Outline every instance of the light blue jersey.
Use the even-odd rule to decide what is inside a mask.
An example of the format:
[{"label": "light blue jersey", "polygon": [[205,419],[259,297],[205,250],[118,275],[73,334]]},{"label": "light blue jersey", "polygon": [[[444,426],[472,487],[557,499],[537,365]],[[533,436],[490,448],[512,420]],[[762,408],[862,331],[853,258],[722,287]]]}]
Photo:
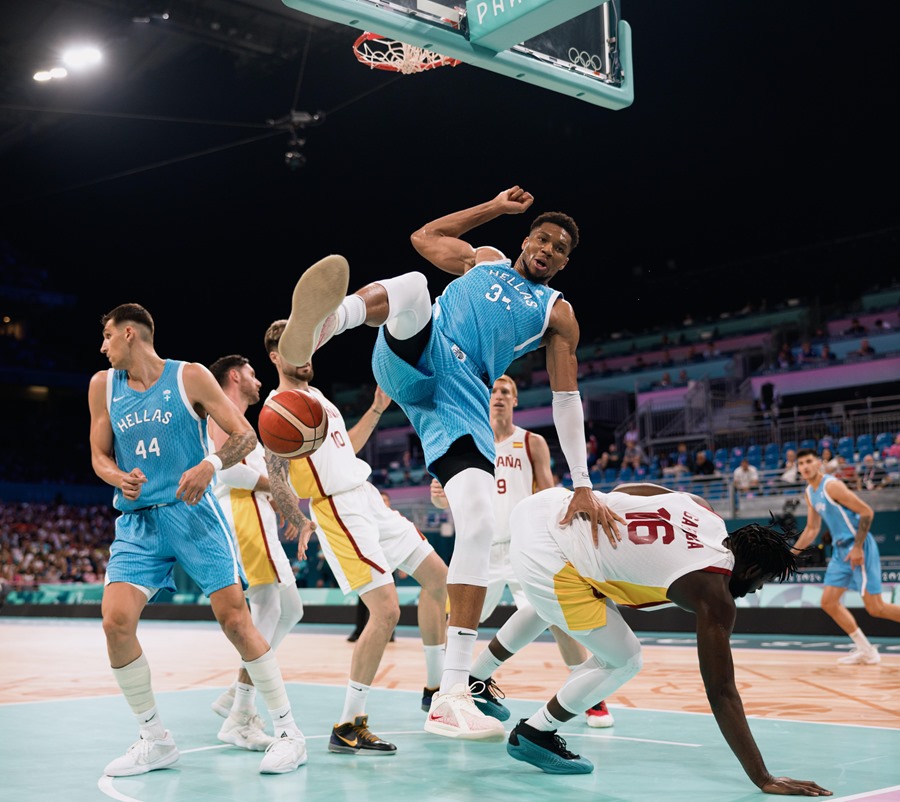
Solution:
[{"label": "light blue jersey", "polygon": [[196,413],[187,398],[182,376],[185,363],[168,359],[159,380],[145,392],[129,388],[126,371],[108,370],[107,404],[114,433],[116,463],[125,473],[139,467],[148,479],[136,501],[126,500],[119,489],[115,489],[114,506],[123,511],[176,502],[176,492],[181,475],[190,468],[198,464],[208,453],[206,420]]},{"label": "light blue jersey", "polygon": [[173,571],[176,560],[207,595],[237,582],[246,587],[232,531],[212,491],[208,487],[199,503],[191,506],[175,497],[182,474],[199,463],[208,453],[206,420],[198,415],[190,403],[183,382],[184,361],[166,360],[162,375],[149,390],[139,391],[128,387],[126,371],[109,370],[107,384],[107,406],[114,435],[115,462],[125,472],[140,468],[148,479],[135,501],[126,499],[119,488],[114,489],[114,506],[123,513],[116,521],[116,531],[107,568],[107,582],[127,582],[153,589],[175,590]]},{"label": "light blue jersey", "polygon": [[820,516],[832,539],[832,553],[824,579],[824,585],[853,589],[859,592],[881,593],[881,573],[880,556],[877,544],[872,534],[868,533],[863,545],[864,555],[864,566],[852,569],[848,559],[849,550],[853,546],[859,523],[859,515],[834,500],[826,488],[837,478],[826,474],[820,482],[818,488],[808,485],[806,491],[810,504]]},{"label": "light blue jersey", "polygon": [[428,467],[446,452],[453,442],[466,435],[472,435],[480,452],[493,464],[495,457],[494,438],[489,419],[490,393],[494,380],[504,373],[514,359],[539,347],[547,328],[553,304],[563,296],[557,291],[524,278],[514,270],[509,260],[477,264],[463,275],[451,281],[433,305],[431,335],[417,366],[412,366],[391,351],[381,328],[373,354],[373,372],[378,383],[403,409],[421,440],[426,463]]}]

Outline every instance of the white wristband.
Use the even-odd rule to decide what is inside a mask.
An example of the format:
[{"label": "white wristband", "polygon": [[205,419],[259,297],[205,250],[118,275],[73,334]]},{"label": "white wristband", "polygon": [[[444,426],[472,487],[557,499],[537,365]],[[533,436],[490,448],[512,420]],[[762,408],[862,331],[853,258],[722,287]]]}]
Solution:
[{"label": "white wristband", "polygon": [[580,393],[576,391],[554,391],[552,403],[553,418],[557,432],[559,443],[567,462],[574,487],[592,487],[587,465],[587,454],[584,427],[584,415]]},{"label": "white wristband", "polygon": [[220,457],[216,454],[210,454],[205,457],[203,461],[206,461],[213,465],[215,471],[221,470],[223,466],[223,463]]}]

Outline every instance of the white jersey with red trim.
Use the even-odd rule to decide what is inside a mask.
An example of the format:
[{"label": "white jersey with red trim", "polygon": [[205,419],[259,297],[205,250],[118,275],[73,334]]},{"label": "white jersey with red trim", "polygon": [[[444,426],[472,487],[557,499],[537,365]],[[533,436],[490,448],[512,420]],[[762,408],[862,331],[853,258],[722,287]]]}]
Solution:
[{"label": "white jersey with red trim", "polygon": [[[307,391],[317,396],[322,404],[329,419],[328,434],[323,444],[309,457],[290,460],[290,477],[292,485],[300,498],[319,499],[335,495],[360,486],[367,480],[371,473],[371,466],[356,455],[343,418],[337,407],[332,403],[317,388],[307,387]],[[269,397],[275,394],[274,390]]]},{"label": "white jersey with red trim", "polygon": [[[570,564],[599,591],[619,604],[647,608],[668,604],[667,590],[676,579],[696,570],[710,570],[730,575],[734,565],[734,554],[722,544],[728,535],[724,522],[716,513],[697,503],[689,494],[677,492],[648,496],[637,496],[613,491],[607,494],[594,491],[597,497],[625,520],[625,524],[617,524],[623,539],[614,550],[601,528],[599,534],[599,548],[593,545],[589,522],[580,517],[564,528],[555,523],[563,518],[571,498],[571,492],[562,488],[550,488],[533,497],[546,499],[549,533]],[[522,505],[517,512],[532,516],[535,511]]]},{"label": "white jersey with red trim", "polygon": [[511,436],[495,444],[495,472],[496,492],[494,496],[494,507],[496,526],[493,543],[509,542],[511,536],[509,522],[510,513],[519,502],[534,493],[535,484],[530,442],[533,435],[522,427],[516,426]]}]

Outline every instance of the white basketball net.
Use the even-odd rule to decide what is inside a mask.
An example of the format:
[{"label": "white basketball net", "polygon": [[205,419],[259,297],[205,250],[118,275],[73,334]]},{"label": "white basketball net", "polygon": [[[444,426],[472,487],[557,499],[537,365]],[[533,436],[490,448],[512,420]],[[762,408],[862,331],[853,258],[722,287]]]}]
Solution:
[{"label": "white basketball net", "polygon": [[366,33],[355,42],[353,49],[358,60],[372,69],[379,69],[411,74],[446,66],[456,66],[460,62],[425,49],[382,37],[376,34]]}]

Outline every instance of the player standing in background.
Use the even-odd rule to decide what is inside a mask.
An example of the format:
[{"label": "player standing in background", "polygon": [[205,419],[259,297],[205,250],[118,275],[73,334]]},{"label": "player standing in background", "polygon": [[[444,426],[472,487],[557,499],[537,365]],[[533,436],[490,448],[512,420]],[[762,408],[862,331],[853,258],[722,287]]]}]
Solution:
[{"label": "player standing in background", "polygon": [[871,616],[900,622],[900,606],[884,602],[881,593],[882,580],[879,548],[870,531],[874,515],[872,508],[845,484],[841,479],[823,472],[821,459],[814,449],[801,449],[797,455],[797,466],[801,476],[806,482],[807,523],[794,545],[794,551],[798,554],[814,542],[820,531],[823,519],[832,539],[833,551],[826,570],[821,605],[823,609],[853,641],[854,647],[850,653],[838,659],[839,664],[878,664],[881,659],[876,646],[870,643],[849,610],[842,602],[843,593],[849,588],[861,593],[866,610]]},{"label": "player standing in background", "polygon": [[[280,376],[276,392],[299,389],[315,394],[329,418],[328,436],[322,446],[307,458],[288,460],[267,452],[270,480],[279,509],[300,529],[300,548],[304,548],[316,526],[322,551],[344,594],[357,592],[369,609],[370,617],[354,646],[343,710],[332,732],[329,751],[356,754],[395,754],[396,746],[375,736],[367,728],[366,701],[384,652],[398,622],[401,610],[392,571],[399,568],[411,576],[421,585],[418,607],[418,622],[426,654],[426,686],[440,678],[446,635],[446,565],[411,521],[386,505],[377,489],[368,480],[372,468],[356,456],[372,434],[391,399],[377,387],[372,406],[349,431],[338,409],[317,389],[309,386],[314,374],[311,362],[298,367],[285,362],[277,348],[285,327],[285,320],[273,321],[265,335],[265,347]],[[306,520],[297,506],[298,498],[309,498],[312,521]]]},{"label": "player standing in background", "polygon": [[501,215],[524,213],[533,203],[532,195],[516,185],[487,202],[434,220],[411,234],[415,250],[438,268],[457,276],[433,304],[424,274],[413,272],[372,283],[346,297],[350,270],[344,257],[330,255],[306,271],[294,290],[292,310],[281,345],[281,354],[288,363],[302,366],[331,336],[364,324],[380,327],[372,359],[376,380],[403,409],[420,438],[429,472],[442,483],[456,526],[456,540],[448,578],[450,616],[444,672],[424,729],[452,738],[498,740],[506,737],[501,724],[476,709],[468,683],[480,614],[484,603],[491,541],[493,537],[494,441],[489,419],[489,389],[514,359],[544,345],[552,393],[554,422],[576,491],[562,521],[567,524],[580,514],[588,517],[595,535],[599,523],[611,540],[617,539],[616,517],[593,495],[587,467],[583,409],[577,381],[578,324],[573,309],[549,283],[566,265],[580,235],[576,224],[569,216],[555,211],[539,215],[530,226],[519,255],[512,261],[494,247],[474,247],[459,237]]},{"label": "player standing in background", "polygon": [[[273,651],[254,625],[242,591],[246,584],[230,530],[210,485],[217,470],[235,465],[253,449],[258,439],[249,423],[226,396],[206,366],[160,358],[154,348],[154,322],[148,311],[138,304],[121,304],[103,317],[102,351],[112,368],[94,374],[89,384],[90,442],[93,468],[98,477],[114,488],[114,507],[120,511],[110,552],[102,604],[103,625],[112,671],[137,721],[141,737],[122,755],[104,768],[107,776],[131,776],[170,766],[180,758],[173,738],[162,724],[153,693],[149,665],[136,634],[142,610],[159,589],[176,590],[172,571],[177,560],[205,594],[223,631],[236,648],[251,679],[263,697],[273,721],[275,738],[259,765],[260,773],[286,773],[307,762],[305,739],[294,721],[284,682]],[[216,453],[208,454],[207,419],[212,419],[228,437]]]},{"label": "player standing in background", "polygon": [[649,484],[621,485],[603,497],[627,522],[618,549],[601,539],[598,545],[582,521],[564,530],[557,522],[569,503],[569,490],[554,487],[524,499],[512,512],[511,525],[516,534],[511,546],[511,562],[528,598],[543,619],[565,629],[586,647],[592,658],[571,675],[551,700],[527,720],[522,718],[510,734],[506,751],[513,757],[553,774],[584,774],[594,770],[590,761],[569,751],[556,730],[597,699],[607,697],[635,675],[642,667],[641,644],[618,610],[617,605],[647,610],[675,605],[696,615],[696,637],[700,671],[710,706],[722,734],[751,781],[766,794],[828,796],[832,793],[811,782],[770,775],[750,730],[735,681],[730,640],[736,617],[735,599],[757,591],[765,582],[790,578],[797,568],[786,536],[754,523],[729,534],[722,520],[702,497]]},{"label": "player standing in background", "polygon": [[[264,448],[258,441],[253,450],[237,464],[219,471],[213,490],[237,539],[242,564],[249,586],[246,593],[253,622],[274,651],[303,616],[303,608],[294,575],[278,534],[278,513],[272,504]],[[226,718],[218,734],[219,740],[250,750],[264,751],[275,739],[265,733],[263,722],[256,709],[256,690],[246,670],[241,666],[235,682],[212,703],[212,710]],[[259,403],[261,383],[247,357],[230,354],[215,361],[209,368],[227,396],[243,415],[251,404]],[[214,449],[222,448],[228,436],[214,421],[210,421],[207,430]]]},{"label": "player standing in background", "polygon": [[[469,680],[475,702],[486,714],[505,722],[511,713],[499,700],[504,696],[492,678],[494,671],[514,654],[533,641],[548,628],[528,601],[509,560],[511,533],[508,517],[518,503],[535,492],[554,486],[549,446],[542,436],[524,429],[513,422],[513,411],[518,402],[515,380],[504,374],[496,379],[491,392],[490,417],[496,447],[494,504],[496,531],[491,547],[488,585],[479,623],[483,624],[499,604],[506,587],[510,588],[517,610],[503,625],[488,645],[473,662]],[[559,628],[551,625],[551,632],[567,667],[572,672],[588,658],[585,648]],[[586,712],[587,724],[593,727],[610,727],[615,721],[602,700]],[[449,504],[439,482],[435,478],[431,485],[431,500],[436,507],[446,510]]]}]

